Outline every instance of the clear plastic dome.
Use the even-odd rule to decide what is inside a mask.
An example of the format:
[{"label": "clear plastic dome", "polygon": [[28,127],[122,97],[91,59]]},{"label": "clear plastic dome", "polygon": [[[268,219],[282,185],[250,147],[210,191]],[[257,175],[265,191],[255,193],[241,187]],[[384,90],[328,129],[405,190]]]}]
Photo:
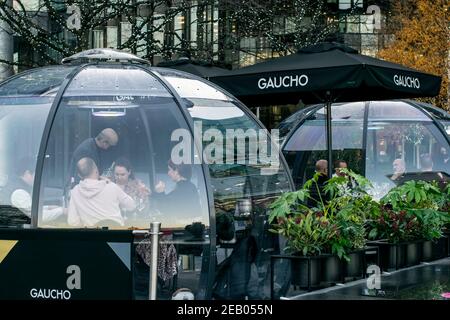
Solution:
[{"label": "clear plastic dome", "polygon": [[[185,287],[191,288],[198,298],[210,297],[215,265],[226,258],[228,250],[242,238],[253,235],[260,249],[257,261],[260,279],[253,291],[257,298],[269,298],[268,267],[270,250],[279,250],[278,238],[267,234],[268,205],[281,193],[291,190],[292,186],[287,169],[281,160],[277,168],[264,172],[268,164],[263,161],[252,162],[251,147],[244,148],[244,153],[227,158],[237,147],[223,143],[224,149],[212,151],[209,145],[213,136],[225,138],[229,130],[252,130],[257,132],[263,128],[247,108],[224,91],[207,81],[186,73],[141,64],[101,58],[96,62],[67,64],[30,70],[11,78],[0,84],[0,225],[4,227],[81,228],[137,229],[148,228],[151,221],[160,221],[169,243],[175,243],[180,256],[190,256],[192,260],[182,260],[190,266],[178,274],[178,288]],[[258,138],[265,143],[271,142],[266,132]],[[185,165],[178,165],[173,158],[181,157]]]},{"label": "clear plastic dome", "polygon": [[[450,175],[450,152],[449,131],[450,115],[444,111],[425,103],[407,100],[395,100],[393,101],[380,101],[333,104],[332,110],[333,158],[333,168],[337,167],[337,161],[345,161],[350,169],[369,178],[374,185],[373,193],[379,199],[393,187],[409,179],[427,179],[433,176],[439,177],[438,182],[447,183]],[[292,173],[295,184],[299,186],[312,176],[315,169],[315,162],[320,159],[327,159],[326,146],[326,115],[323,105],[314,105],[299,111],[279,125],[283,143],[282,149]]]}]

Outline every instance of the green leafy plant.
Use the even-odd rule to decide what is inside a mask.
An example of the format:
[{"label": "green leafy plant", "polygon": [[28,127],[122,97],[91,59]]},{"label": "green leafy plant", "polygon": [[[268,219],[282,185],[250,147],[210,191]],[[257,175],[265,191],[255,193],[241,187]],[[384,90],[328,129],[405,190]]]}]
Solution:
[{"label": "green leafy plant", "polygon": [[444,191],[445,197],[446,195],[446,200],[441,210],[442,212],[446,213],[446,229],[449,230],[450,230],[450,220],[449,222],[450,216],[450,184],[448,184],[445,189]]},{"label": "green leafy plant", "polygon": [[294,254],[300,254],[305,256],[312,255],[317,255],[322,253],[331,252],[331,240],[339,235],[338,225],[331,223],[326,217],[317,215],[315,212],[310,211],[305,214],[296,214],[286,218],[280,218],[276,227],[270,231],[272,231],[284,236],[289,240],[286,250]]},{"label": "green leafy plant", "polygon": [[[340,211],[334,219],[340,231],[340,237],[336,238],[338,245],[337,247],[333,242],[332,247],[335,246],[335,250],[332,250],[337,253],[340,258],[345,257],[347,260],[347,253],[352,250],[365,248],[366,240],[366,232],[364,224],[365,220],[360,216],[353,214],[348,211]],[[338,253],[340,248],[344,250],[343,254]]]},{"label": "green leafy plant", "polygon": [[390,190],[386,196],[381,199],[381,212],[377,215],[375,214],[369,222],[369,239],[386,239],[390,242],[395,243],[413,240],[434,240],[440,238],[445,224],[449,222],[449,217],[448,210],[444,211],[448,201],[448,190],[442,191],[438,188],[436,184],[423,181],[409,181],[404,184]]},{"label": "green leafy plant", "polygon": [[421,239],[430,240],[437,240],[443,236],[443,230],[445,225],[448,221],[448,213],[446,213],[431,209],[425,209],[414,209],[408,210],[409,213],[415,216],[418,220],[420,224],[419,232]]},{"label": "green leafy plant", "polygon": [[382,206],[378,217],[368,221],[369,230],[370,230],[368,235],[369,239],[376,240],[385,239],[390,243],[396,243],[414,240],[420,237],[420,222],[414,215],[408,214],[407,210],[395,211],[387,206]]},{"label": "green leafy plant", "polygon": [[[335,254],[342,258],[347,259],[350,251],[364,247],[366,242],[364,223],[366,214],[377,207],[364,189],[371,184],[368,180],[350,171],[344,170],[345,176],[332,177],[323,187],[319,185],[319,174],[315,174],[312,179],[308,180],[300,190],[283,194],[270,206],[272,212],[268,221],[274,225],[272,231],[284,236],[288,241],[287,249],[292,253],[307,255],[313,255],[323,253],[330,253]],[[314,198],[310,194],[316,189],[318,197]]]},{"label": "green leafy plant", "polygon": [[416,181],[412,180],[407,182],[390,190],[381,200],[381,204],[391,204],[394,210],[413,209],[431,209],[438,210],[442,208],[448,200],[448,191],[444,192],[440,190],[436,183],[431,183],[423,181]]}]

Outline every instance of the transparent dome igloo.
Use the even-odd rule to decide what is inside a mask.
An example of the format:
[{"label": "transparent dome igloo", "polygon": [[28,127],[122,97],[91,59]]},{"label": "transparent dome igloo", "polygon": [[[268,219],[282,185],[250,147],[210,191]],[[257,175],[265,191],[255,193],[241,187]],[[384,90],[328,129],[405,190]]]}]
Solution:
[{"label": "transparent dome igloo", "polygon": [[[333,168],[337,167],[337,161],[341,160],[347,162],[348,168],[369,178],[374,185],[373,193],[378,199],[398,184],[409,179],[426,179],[438,173],[444,182],[448,181],[450,173],[450,114],[429,104],[408,100],[393,100],[391,101],[380,101],[345,103],[337,103],[332,106]],[[298,187],[314,174],[316,160],[327,159],[326,146],[326,115],[323,105],[312,105],[295,113],[279,125],[280,135],[283,142],[282,149],[291,171],[294,182]],[[423,171],[433,171],[431,173],[424,175]]]},{"label": "transparent dome igloo", "polygon": [[[202,141],[194,135],[194,126],[201,133],[211,128],[224,135],[228,129],[259,130],[262,126],[245,106],[220,88],[198,77],[175,70],[159,68],[122,56],[118,59],[70,59],[69,63],[29,70],[8,79],[0,84],[0,223],[1,227],[62,228],[107,227],[121,229],[148,228],[151,221],[160,221],[165,234],[175,235],[188,231],[204,240],[197,242],[177,242],[179,253],[185,251],[201,260],[194,259],[189,275],[179,274],[178,287],[190,287],[199,298],[210,297],[215,265],[224,258],[223,243],[228,241],[230,249],[237,239],[253,233],[259,247],[258,265],[268,267],[270,249],[279,248],[278,240],[273,237],[267,238],[267,206],[281,193],[292,190],[292,181],[283,162],[269,174],[260,171],[266,165],[239,161],[208,163],[197,160]],[[89,175],[95,175],[95,167],[86,158],[93,159],[99,176],[108,177],[107,185],[113,182],[135,202],[128,209],[126,203],[120,203],[121,212],[105,220],[103,216],[118,199],[96,203],[83,203],[84,199],[98,195],[97,186],[87,186],[74,192]],[[197,142],[181,152],[183,156],[192,148],[191,164],[180,168],[171,158],[183,138]],[[261,281],[265,288],[253,290],[260,293],[259,298],[268,298],[268,283]],[[243,159],[250,159],[247,147]],[[82,218],[80,212],[92,212]],[[203,145],[207,146],[208,142],[203,135]],[[215,159],[228,153],[215,154]]]}]

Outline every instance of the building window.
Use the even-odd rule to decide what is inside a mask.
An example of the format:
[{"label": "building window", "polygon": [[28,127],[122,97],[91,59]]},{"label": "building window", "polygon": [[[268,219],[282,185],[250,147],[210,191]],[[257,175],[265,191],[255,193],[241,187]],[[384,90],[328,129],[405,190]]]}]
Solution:
[{"label": "building window", "polygon": [[355,6],[362,8],[363,6],[364,0],[339,0],[339,10],[346,10],[350,9]]},{"label": "building window", "polygon": [[[132,34],[132,27],[131,23],[127,22],[121,22],[121,36],[120,41],[121,39],[120,45],[123,47],[126,42],[128,41]],[[130,51],[130,49],[128,48],[122,48],[122,50],[126,51]]]},{"label": "building window", "polygon": [[110,48],[117,48],[118,41],[118,28],[115,26],[108,26],[106,27],[107,43],[107,47]]},{"label": "building window", "polygon": [[96,48],[103,48],[104,46],[104,31],[102,30],[94,30],[93,33],[93,47]]}]

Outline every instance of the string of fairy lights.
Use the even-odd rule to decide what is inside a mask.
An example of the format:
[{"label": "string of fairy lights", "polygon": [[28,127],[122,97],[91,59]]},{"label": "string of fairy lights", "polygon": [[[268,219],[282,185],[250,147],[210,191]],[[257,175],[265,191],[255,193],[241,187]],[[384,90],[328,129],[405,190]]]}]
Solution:
[{"label": "string of fairy lights", "polygon": [[[268,0],[264,1],[208,0],[78,0],[50,0],[36,1],[16,0],[14,1],[0,1],[0,18],[9,25],[14,35],[19,37],[40,56],[30,66],[42,64],[58,63],[61,58],[92,47],[94,30],[104,31],[107,26],[116,26],[124,30],[128,27],[130,31],[125,37],[120,34],[115,47],[133,52],[144,58],[151,60],[157,54],[168,60],[177,54],[211,62],[223,60],[226,53],[231,53],[232,58],[242,53],[252,56],[259,60],[289,54],[301,47],[322,41],[338,29],[339,23],[358,9],[357,4],[338,16],[333,15],[331,19],[327,0]],[[72,28],[68,20],[73,18],[72,12],[66,10],[70,6],[79,7],[79,28]],[[252,44],[246,47],[244,39],[252,39]]]}]

